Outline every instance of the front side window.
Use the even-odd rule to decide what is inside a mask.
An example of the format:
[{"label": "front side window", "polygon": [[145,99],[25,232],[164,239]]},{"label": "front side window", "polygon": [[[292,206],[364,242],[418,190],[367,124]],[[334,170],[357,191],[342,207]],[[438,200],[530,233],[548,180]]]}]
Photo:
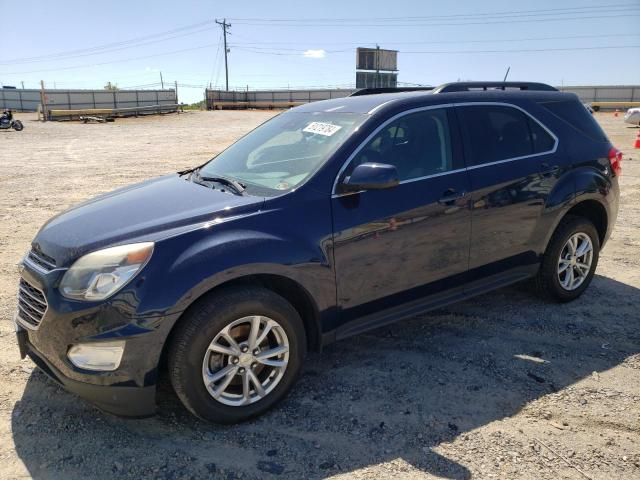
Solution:
[{"label": "front side window", "polygon": [[311,176],[327,161],[330,156],[369,116],[362,114],[327,112],[286,112],[275,117],[257,128],[233,144],[204,166],[198,173],[203,177],[214,177],[221,176],[235,180],[245,185],[248,193],[267,196],[273,196],[295,188]]},{"label": "front side window", "polygon": [[358,152],[351,163],[344,176],[349,175],[355,166],[368,162],[394,165],[397,169],[400,181],[409,180],[445,172],[452,170],[452,161],[451,142],[446,109],[432,109],[405,115],[386,125],[362,148]]}]

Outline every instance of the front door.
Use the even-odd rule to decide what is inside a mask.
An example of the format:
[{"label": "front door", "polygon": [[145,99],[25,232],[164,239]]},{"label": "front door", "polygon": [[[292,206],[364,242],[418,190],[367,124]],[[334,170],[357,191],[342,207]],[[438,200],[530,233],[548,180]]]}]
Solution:
[{"label": "front door", "polygon": [[357,165],[367,162],[393,164],[398,170],[400,183],[397,187],[333,196],[334,252],[338,302],[341,308],[341,323],[370,314],[461,284],[468,269],[470,233],[470,214],[467,201],[470,186],[459,147],[460,143],[451,108],[426,108],[389,119],[357,150],[338,182],[343,181]]}]

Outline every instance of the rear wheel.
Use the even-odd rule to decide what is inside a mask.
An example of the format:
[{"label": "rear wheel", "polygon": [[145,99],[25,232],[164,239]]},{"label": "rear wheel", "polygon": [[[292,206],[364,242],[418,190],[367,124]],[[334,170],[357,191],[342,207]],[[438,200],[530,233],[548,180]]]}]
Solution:
[{"label": "rear wheel", "polygon": [[582,217],[570,216],[563,220],[554,233],[545,253],[536,280],[537,287],[541,294],[549,299],[560,302],[567,302],[578,298],[589,285],[594,275],[599,257],[600,244],[598,232],[592,222]]},{"label": "rear wheel", "polygon": [[302,321],[298,313],[285,299],[270,291],[262,288],[243,288],[223,291],[213,295],[201,303],[184,318],[172,340],[169,353],[169,372],[172,384],[177,394],[186,407],[199,418],[219,423],[236,423],[263,413],[286,395],[298,376],[306,351],[306,339]]},{"label": "rear wheel", "polygon": [[20,131],[24,129],[22,122],[18,120],[14,120],[16,121],[13,121],[13,127],[16,131]]}]

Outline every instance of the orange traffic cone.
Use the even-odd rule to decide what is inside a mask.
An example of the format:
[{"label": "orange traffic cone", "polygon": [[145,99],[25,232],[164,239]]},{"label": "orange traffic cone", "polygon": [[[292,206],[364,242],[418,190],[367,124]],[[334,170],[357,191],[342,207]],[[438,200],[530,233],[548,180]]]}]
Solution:
[{"label": "orange traffic cone", "polygon": [[635,149],[640,149],[640,131],[639,131],[636,138],[634,146]]}]

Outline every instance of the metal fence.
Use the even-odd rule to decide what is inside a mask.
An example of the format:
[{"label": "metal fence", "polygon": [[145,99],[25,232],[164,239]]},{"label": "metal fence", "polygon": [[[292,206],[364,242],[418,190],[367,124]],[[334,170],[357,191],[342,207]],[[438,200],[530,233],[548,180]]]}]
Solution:
[{"label": "metal fence", "polygon": [[[239,91],[210,90],[205,90],[207,109],[230,108],[287,108],[314,101],[345,97],[353,93],[357,89],[323,89]],[[560,90],[577,94],[583,102],[621,102],[626,103],[640,101],[640,86],[634,85],[628,86],[569,86],[555,87]]]},{"label": "metal fence", "polygon": [[555,87],[562,91],[577,94],[583,102],[636,102],[640,101],[640,86],[636,85],[622,85],[618,86],[579,86]]},{"label": "metal fence", "polygon": [[[177,104],[177,98],[175,90],[119,90],[115,91],[103,90],[73,90],[48,89],[44,91],[47,110],[112,109]],[[41,91],[37,89],[14,89],[0,88],[0,110],[9,109],[16,111],[36,111],[41,101]]]},{"label": "metal fence", "polygon": [[221,108],[285,108],[316,101],[349,96],[356,89],[320,89],[298,90],[271,90],[249,91],[236,91],[210,90],[205,90],[207,109],[209,110]]}]

